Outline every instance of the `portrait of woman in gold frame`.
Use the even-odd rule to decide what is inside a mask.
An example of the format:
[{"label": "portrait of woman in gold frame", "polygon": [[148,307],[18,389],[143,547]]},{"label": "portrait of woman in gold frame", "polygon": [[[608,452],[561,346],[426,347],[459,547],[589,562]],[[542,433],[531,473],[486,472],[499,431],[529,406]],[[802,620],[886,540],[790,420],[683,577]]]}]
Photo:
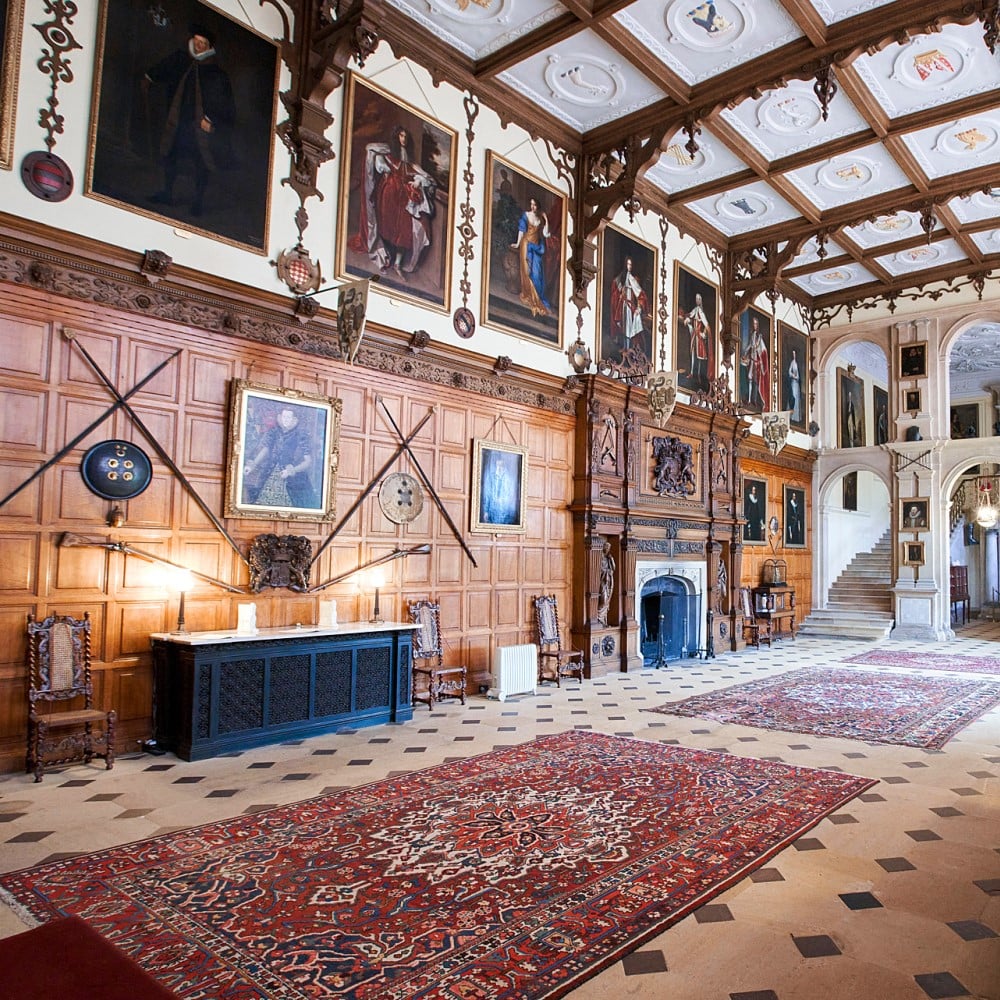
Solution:
[{"label": "portrait of woman in gold frame", "polygon": [[516,445],[475,438],[474,445],[472,479],[471,532],[503,534],[523,534],[526,530],[527,449]]}]

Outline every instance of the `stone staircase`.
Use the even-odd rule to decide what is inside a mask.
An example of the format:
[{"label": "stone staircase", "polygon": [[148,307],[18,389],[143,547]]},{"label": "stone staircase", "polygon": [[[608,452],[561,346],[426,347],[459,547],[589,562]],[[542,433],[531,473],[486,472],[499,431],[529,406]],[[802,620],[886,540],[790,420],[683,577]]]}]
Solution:
[{"label": "stone staircase", "polygon": [[892,585],[892,554],[890,533],[888,529],[871,551],[858,553],[831,586],[826,609],[812,611],[799,627],[798,635],[812,637],[866,639],[874,641],[887,637],[894,623]]}]

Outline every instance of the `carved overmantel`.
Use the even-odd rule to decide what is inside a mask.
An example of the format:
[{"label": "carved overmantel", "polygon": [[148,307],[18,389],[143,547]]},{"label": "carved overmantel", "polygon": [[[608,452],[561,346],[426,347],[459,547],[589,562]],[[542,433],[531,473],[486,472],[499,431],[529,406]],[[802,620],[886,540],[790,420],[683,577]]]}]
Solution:
[{"label": "carved overmantel", "polygon": [[[736,459],[746,422],[735,411],[679,402],[667,423],[659,428],[650,412],[646,390],[599,374],[580,377],[582,391],[577,399],[576,474],[572,509],[574,517],[574,596],[572,631],[575,647],[584,649],[590,676],[641,669],[637,583],[645,564],[684,566],[705,586],[702,607],[706,617],[699,630],[709,649],[721,640],[733,640],[727,620],[715,610],[735,604],[730,589],[739,579],[739,565],[732,566],[730,548],[740,536]],[[614,562],[614,580],[604,616],[597,613],[602,594],[602,556],[606,547]],[[725,594],[719,594],[720,566]]]}]

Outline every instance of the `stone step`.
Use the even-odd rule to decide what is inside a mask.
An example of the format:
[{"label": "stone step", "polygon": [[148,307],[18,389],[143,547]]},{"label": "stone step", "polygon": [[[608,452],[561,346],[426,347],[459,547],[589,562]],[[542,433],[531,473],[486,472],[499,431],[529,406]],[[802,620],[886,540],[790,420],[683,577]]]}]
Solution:
[{"label": "stone step", "polygon": [[860,612],[836,609],[813,610],[798,626],[797,634],[802,637],[812,637],[857,639],[874,641],[886,638],[893,627],[894,619],[892,615],[880,611]]}]

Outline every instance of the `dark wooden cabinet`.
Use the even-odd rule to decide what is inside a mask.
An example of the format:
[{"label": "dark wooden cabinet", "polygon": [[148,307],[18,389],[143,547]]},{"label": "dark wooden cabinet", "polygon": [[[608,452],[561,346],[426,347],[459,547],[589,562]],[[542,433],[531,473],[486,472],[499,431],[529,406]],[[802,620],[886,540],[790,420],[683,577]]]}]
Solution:
[{"label": "dark wooden cabinet", "polygon": [[950,595],[952,620],[964,624],[968,622],[970,617],[970,598],[968,586],[968,567],[963,565],[951,565],[950,570]]},{"label": "dark wooden cabinet", "polygon": [[795,637],[795,622],[796,610],[795,591],[791,586],[775,584],[765,584],[752,589],[752,596],[754,619],[760,627],[761,641]]},{"label": "dark wooden cabinet", "polygon": [[412,625],[384,624],[359,633],[356,626],[341,626],[331,630],[264,630],[256,636],[221,633],[157,634],[152,637],[154,672],[154,725],[157,743],[186,760],[198,760],[241,749],[353,727],[411,720]]}]

